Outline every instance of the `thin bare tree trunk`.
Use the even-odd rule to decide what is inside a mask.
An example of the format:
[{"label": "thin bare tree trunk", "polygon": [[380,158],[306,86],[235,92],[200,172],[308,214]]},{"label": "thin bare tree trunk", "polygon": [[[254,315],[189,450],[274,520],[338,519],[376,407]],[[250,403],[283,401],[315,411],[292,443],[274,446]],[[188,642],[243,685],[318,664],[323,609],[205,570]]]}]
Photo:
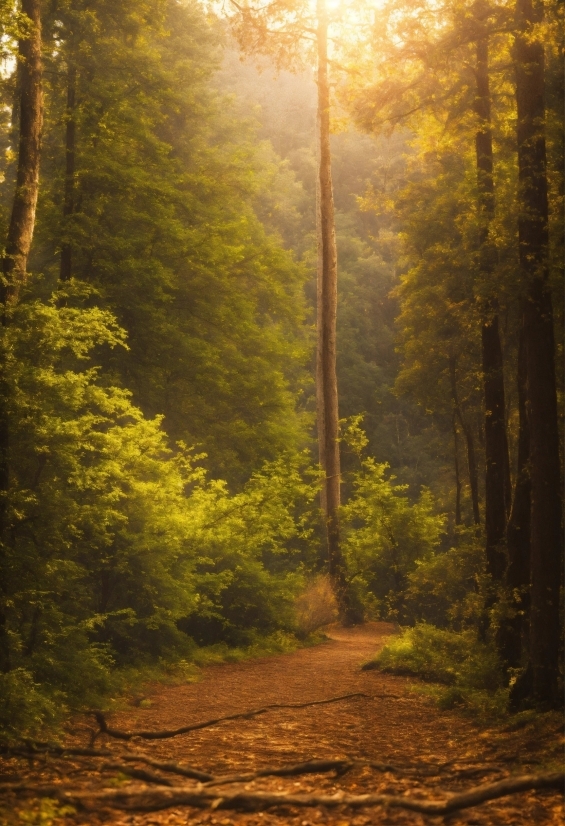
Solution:
[{"label": "thin bare tree trunk", "polygon": [[[509,466],[505,411],[505,397],[502,348],[500,339],[497,301],[495,296],[486,296],[481,334],[482,348],[482,365],[485,413],[485,521],[487,569],[494,583],[502,581],[506,566],[506,556],[504,550],[507,516],[506,504],[508,496],[506,475]],[[490,91],[489,84],[489,58],[488,35],[484,33],[485,19],[489,7],[481,0],[475,4],[475,13],[478,26],[484,31],[477,42],[475,75],[476,79],[475,112],[478,119],[478,129],[475,137],[479,216],[479,273],[481,286],[491,284],[497,261],[497,251],[491,235],[491,224],[495,216],[495,205]],[[495,595],[491,594],[486,607],[494,601]]]},{"label": "thin bare tree trunk", "polygon": [[317,199],[318,213],[317,224],[318,234],[317,319],[318,325],[317,348],[317,396],[318,408],[317,419],[320,462],[324,471],[322,501],[325,512],[329,575],[336,598],[341,618],[345,622],[354,621],[349,596],[345,567],[340,545],[339,507],[340,503],[340,462],[338,396],[336,365],[337,275],[337,254],[334,219],[334,206],[331,172],[330,135],[330,98],[328,72],[327,39],[328,22],[325,0],[317,0],[318,96],[318,164]]},{"label": "thin bare tree trunk", "polygon": [[449,367],[451,390],[454,413],[460,424],[466,441],[468,468],[472,504],[473,520],[475,525],[480,525],[480,517],[477,468],[473,434],[471,428],[465,420],[459,399],[457,390],[456,371],[456,358],[452,354],[449,359]]},{"label": "thin bare tree trunk", "polygon": [[461,483],[459,465],[459,458],[458,435],[455,412],[452,418],[452,427],[454,439],[454,463],[456,487],[455,518],[455,525],[459,526],[462,522],[461,513]]},{"label": "thin bare tree trunk", "polygon": [[[76,88],[76,69],[71,63],[68,70],[67,89],[67,104],[65,138],[65,174],[64,195],[63,216],[65,220],[64,229],[65,236],[68,232],[68,220],[74,211],[75,146],[76,142],[75,104]],[[60,275],[61,282],[69,281],[72,276],[72,249],[70,241],[66,237],[61,246]]]}]

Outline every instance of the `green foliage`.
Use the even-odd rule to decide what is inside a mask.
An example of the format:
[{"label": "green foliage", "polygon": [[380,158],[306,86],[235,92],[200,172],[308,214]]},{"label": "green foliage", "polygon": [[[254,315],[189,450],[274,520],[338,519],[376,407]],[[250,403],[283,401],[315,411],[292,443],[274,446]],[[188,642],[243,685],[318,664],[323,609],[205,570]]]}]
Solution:
[{"label": "green foliage", "polygon": [[234,645],[257,646],[261,635],[293,630],[293,600],[302,583],[301,566],[308,558],[313,517],[308,512],[317,490],[317,475],[307,469],[307,455],[289,454],[257,471],[239,494],[231,495],[225,482],[208,480],[199,457],[180,445],[173,453],[159,419],[146,420],[125,390],[106,385],[92,360],[102,347],[124,346],[124,334],[106,311],[63,306],[58,295],[48,304],[33,302],[17,306],[3,343],[10,365],[10,443],[12,475],[6,502],[6,523],[0,557],[2,592],[0,608],[9,650],[9,669],[0,686],[8,716],[6,734],[36,731],[44,723],[54,722],[68,708],[101,704],[106,693],[117,687],[114,667],[189,657],[195,652],[189,636],[195,623],[216,622],[215,638],[211,640],[194,635],[199,643],[223,641]]},{"label": "green foliage", "polygon": [[417,560],[415,568],[407,574],[406,605],[406,613],[411,623],[423,621],[439,627],[457,630],[474,625],[479,621],[484,600],[482,589],[485,576],[485,562],[481,539],[468,530],[458,532],[456,545],[446,551],[434,551],[431,555]]},{"label": "green foliage", "polygon": [[503,687],[503,672],[494,646],[477,641],[476,630],[457,632],[439,629],[427,623],[418,623],[415,627],[406,629],[388,643],[368,666],[392,673],[416,676],[423,680],[441,684],[446,687],[433,691],[441,707],[448,708],[460,706],[476,714],[488,715],[504,712],[509,694]]},{"label": "green foliage", "polygon": [[31,673],[25,669],[20,667],[0,675],[0,742],[4,744],[24,737],[35,738],[46,725],[53,725],[59,722],[66,709],[61,703],[61,695],[57,696],[57,692],[49,692],[35,682]]},{"label": "green foliage", "polygon": [[[48,798],[40,798],[42,799],[32,801],[18,808],[17,812],[6,812],[6,819],[4,822],[9,826],[51,826],[61,823],[62,819],[76,814],[76,810],[73,806],[67,805],[62,805],[55,800]],[[5,814],[0,811],[0,814]]]},{"label": "green foliage", "polygon": [[[58,251],[63,242],[71,246],[73,276],[97,288],[99,305],[111,311],[128,334],[128,349],[115,350],[102,361],[104,370],[133,392],[133,400],[147,416],[162,415],[170,439],[197,445],[206,452],[213,474],[239,486],[266,460],[273,460],[282,451],[306,441],[304,415],[297,410],[296,399],[306,380],[307,342],[304,327],[303,287],[305,274],[272,231],[267,232],[253,210],[265,215],[272,183],[283,179],[278,160],[261,147],[253,147],[254,131],[235,119],[228,101],[213,91],[210,79],[218,61],[219,32],[197,3],[147,2],[132,5],[97,2],[84,11],[62,8],[53,21],[52,70],[47,74],[49,103],[45,128],[46,159],[34,259],[46,274],[40,288],[53,287],[59,274]],[[67,116],[75,122],[75,166],[72,214],[62,217],[65,132],[61,124]],[[74,66],[76,106],[71,113],[65,113],[69,66]]]},{"label": "green foliage", "polygon": [[406,494],[408,485],[394,485],[394,476],[386,477],[387,465],[376,463],[374,459],[370,458],[363,461],[361,469],[354,478],[352,499],[342,509],[345,530],[344,547],[351,580],[368,596],[373,608],[382,618],[405,619],[405,594],[409,574],[415,570],[418,560],[430,557],[439,544],[444,531],[445,517],[436,513],[434,500],[429,490],[423,488],[417,501],[412,503]]}]

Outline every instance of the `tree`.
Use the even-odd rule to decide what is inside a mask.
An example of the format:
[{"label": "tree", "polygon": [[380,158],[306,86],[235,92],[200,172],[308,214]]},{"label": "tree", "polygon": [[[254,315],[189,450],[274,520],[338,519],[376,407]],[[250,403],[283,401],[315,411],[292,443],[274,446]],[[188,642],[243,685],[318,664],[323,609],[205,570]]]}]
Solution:
[{"label": "tree", "polygon": [[3,262],[3,281],[2,300],[4,305],[16,303],[21,289],[25,282],[27,263],[33,237],[39,186],[39,172],[43,115],[41,6],[39,0],[22,0],[21,10],[27,19],[27,31],[21,32],[18,47],[18,97],[19,133],[16,182]]},{"label": "tree", "polygon": [[[218,35],[196,5],[146,2],[82,4],[76,0],[61,5],[49,19],[52,49],[45,49],[50,63],[47,79],[49,109],[46,116],[44,178],[33,262],[46,276],[37,290],[53,288],[66,273],[98,290],[98,303],[113,312],[128,334],[128,349],[106,353],[102,366],[133,392],[135,401],[150,418],[161,413],[172,442],[198,443],[208,455],[212,473],[240,487],[252,473],[291,444],[299,446],[306,441],[307,416],[296,401],[304,385],[308,355],[303,289],[306,273],[271,229],[260,222],[257,206],[270,186],[270,161],[254,143],[253,127],[241,123],[227,100],[214,89],[212,76],[217,64]],[[75,105],[69,108],[69,89]]]},{"label": "tree", "polygon": [[[318,98],[317,113],[318,138],[317,209],[317,238],[318,252],[317,275],[317,329],[316,374],[317,430],[320,464],[323,471],[321,501],[325,519],[328,568],[342,620],[346,622],[356,622],[362,617],[351,599],[340,542],[339,516],[341,475],[339,437],[339,418],[336,361],[337,283],[337,255],[331,168],[330,135],[330,94],[328,72],[328,15],[325,0],[317,0],[314,25],[316,49]],[[294,54],[300,51],[302,39],[313,34],[311,16],[308,9],[275,1],[258,9],[234,3],[241,16],[236,19],[236,30],[243,48],[252,53],[267,51],[275,52],[280,62],[289,60],[289,53]],[[269,23],[276,25],[270,31]]]},{"label": "tree", "polygon": [[[405,15],[385,11],[384,40],[394,30],[377,70],[375,87],[362,89],[357,98],[357,114],[365,124],[405,122],[422,127],[422,111],[432,111],[444,119],[448,113],[453,128],[465,127],[464,106],[467,100],[469,45],[477,44],[474,62],[477,182],[479,247],[475,291],[481,310],[483,387],[485,400],[486,508],[486,546],[489,571],[499,593],[504,582],[516,595],[498,636],[501,653],[514,668],[520,661],[520,639],[530,598],[534,606],[530,621],[530,667],[516,686],[516,696],[530,693],[536,703],[557,704],[558,686],[558,612],[561,548],[560,456],[556,391],[554,324],[551,268],[556,260],[554,250],[559,246],[557,220],[553,218],[550,232],[545,132],[546,120],[543,37],[551,44],[550,29],[543,23],[543,5],[519,0],[513,22],[505,5],[489,7],[485,4],[448,4],[441,22],[425,3],[418,16],[411,5]],[[516,404],[510,412],[518,423],[514,499],[506,529],[509,507],[509,477],[504,418],[503,360],[498,329],[501,308],[513,319],[505,337],[512,343],[508,353],[517,370]],[[508,187],[508,174],[516,175],[508,156],[504,134],[515,111],[517,125],[517,215],[511,207],[503,216],[495,198],[496,186]],[[494,126],[491,117],[489,46],[498,41],[496,68],[497,85],[506,83],[515,100],[504,108],[498,99]],[[554,215],[558,214],[560,172],[555,172],[553,193]],[[498,131],[498,165],[505,164],[504,176],[494,168],[493,137]],[[509,41],[513,40],[514,79],[508,75]],[[518,245],[508,230],[509,218],[518,229]],[[551,149],[557,157],[563,148],[558,138]],[[503,544],[508,541],[509,561],[507,572]],[[552,7],[552,26],[559,19]],[[453,74],[458,60],[462,72]],[[487,605],[497,598],[492,592]]]},{"label": "tree", "polygon": [[[495,204],[493,147],[489,74],[489,41],[485,18],[489,16],[489,6],[476,3],[474,10],[477,27],[476,56],[476,82],[475,111],[478,122],[475,140],[477,175],[479,234],[478,278],[486,288],[483,294],[484,312],[481,327],[481,348],[485,417],[484,421],[485,439],[485,523],[487,568],[494,584],[502,581],[506,566],[504,544],[510,500],[510,480],[507,435],[503,359],[499,328],[498,297],[495,281],[498,256],[492,228],[495,217]],[[489,608],[495,598],[493,593],[486,602]]]},{"label": "tree", "polygon": [[[0,289],[2,324],[0,350],[0,546],[5,542],[7,503],[10,481],[10,412],[9,358],[6,346],[6,329],[12,308],[17,302],[26,279],[28,258],[33,237],[38,194],[43,114],[41,9],[39,0],[22,0],[21,11],[26,31],[20,31],[17,57],[18,61],[19,135],[15,190],[13,195],[10,220],[2,265],[2,285]],[[10,669],[10,657],[6,625],[6,615],[0,605],[0,672]]]},{"label": "tree", "polygon": [[520,210],[518,222],[520,266],[524,292],[522,304],[530,446],[531,512],[531,583],[529,660],[532,671],[532,698],[539,703],[554,706],[561,702],[559,686],[559,647],[560,643],[559,598],[562,551],[562,526],[559,442],[556,390],[554,324],[548,265],[548,199],[545,130],[544,46],[539,34],[539,27],[543,20],[543,4],[517,0],[516,10],[515,57]]}]

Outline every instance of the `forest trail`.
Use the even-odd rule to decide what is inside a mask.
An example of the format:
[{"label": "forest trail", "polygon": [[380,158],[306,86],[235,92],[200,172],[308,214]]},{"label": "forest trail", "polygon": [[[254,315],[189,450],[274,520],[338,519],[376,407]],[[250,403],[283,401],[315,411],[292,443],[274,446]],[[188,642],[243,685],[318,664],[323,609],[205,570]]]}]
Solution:
[{"label": "forest trail", "polygon": [[[161,730],[276,703],[303,703],[358,692],[367,694],[326,705],[295,709],[275,709],[254,718],[234,720],[167,740],[119,742],[102,735],[96,744],[123,754],[125,749],[141,750],[156,760],[170,760],[218,775],[297,763],[311,759],[359,758],[392,764],[404,774],[359,766],[338,779],[333,773],[284,778],[261,778],[245,785],[248,790],[333,793],[341,789],[357,794],[370,791],[391,794],[423,795],[436,798],[514,774],[539,770],[539,762],[559,747],[557,730],[533,733],[522,730],[504,733],[482,730],[458,714],[439,711],[428,697],[413,690],[413,679],[360,670],[363,662],[370,658],[394,629],[383,622],[349,629],[331,628],[327,642],[289,654],[207,667],[200,682],[173,686],[153,685],[148,693],[152,707],[129,709],[111,716],[112,727],[129,730]],[[435,823],[526,826],[564,823],[560,796],[553,792],[525,792],[442,818],[380,807],[359,810],[287,809],[254,814],[181,808],[148,814],[113,812],[80,813],[67,821],[83,825],[136,826],[191,824],[217,824],[221,826],[278,826],[287,822],[295,826]],[[87,773],[79,758],[72,765],[84,783],[94,783],[96,772]],[[80,723],[72,735],[73,745],[87,745],[84,725]],[[35,777],[46,781],[51,770],[47,768]]]}]

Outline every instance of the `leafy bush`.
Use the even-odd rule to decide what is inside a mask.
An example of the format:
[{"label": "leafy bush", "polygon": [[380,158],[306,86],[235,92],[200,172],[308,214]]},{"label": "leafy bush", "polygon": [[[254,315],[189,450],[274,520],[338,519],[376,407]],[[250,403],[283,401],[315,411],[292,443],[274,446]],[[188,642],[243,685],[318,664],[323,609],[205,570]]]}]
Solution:
[{"label": "leafy bush", "polygon": [[66,710],[65,704],[61,702],[62,698],[59,692],[53,691],[49,692],[35,682],[32,674],[24,668],[16,668],[8,672],[0,675],[0,742],[5,744],[22,737],[34,737],[47,725],[54,725],[58,723]]},{"label": "leafy bush", "polygon": [[365,668],[376,668],[387,672],[418,677],[423,680],[441,684],[445,687],[434,692],[441,706],[445,708],[459,705],[483,712],[502,711],[506,706],[508,694],[504,687],[503,672],[496,651],[491,644],[480,642],[477,638],[476,632],[470,629],[462,632],[456,632],[437,628],[427,623],[418,623],[415,627],[406,629],[398,636],[392,639]]},{"label": "leafy bush", "polygon": [[303,586],[303,562],[312,534],[310,510],[317,490],[317,474],[309,471],[306,455],[286,455],[255,473],[241,492],[232,495],[225,482],[207,479],[199,457],[180,444],[172,451],[158,417],[148,421],[123,389],[103,385],[91,360],[100,347],[124,346],[124,335],[108,312],[58,305],[55,299],[47,305],[35,302],[18,306],[12,324],[1,332],[10,367],[10,424],[11,476],[0,540],[0,705],[9,710],[4,721],[7,734],[28,733],[54,721],[65,708],[103,704],[105,696],[116,688],[115,668],[147,667],[154,663],[194,659],[196,644],[223,643],[247,648],[259,645],[261,635],[288,646],[294,623],[294,600]]},{"label": "leafy bush", "polygon": [[484,602],[481,588],[485,573],[485,561],[484,550],[476,536],[468,531],[460,531],[457,545],[444,552],[436,552],[416,561],[415,567],[407,574],[406,607],[406,617],[410,623],[423,621],[441,627],[457,630],[477,624]]},{"label": "leafy bush", "polygon": [[370,602],[380,617],[400,621],[406,618],[405,594],[410,573],[414,571],[419,560],[431,557],[438,545],[444,532],[445,516],[436,514],[434,500],[429,490],[423,488],[417,501],[413,504],[406,495],[407,485],[394,485],[394,476],[387,476],[388,465],[376,463],[374,459],[370,458],[363,461],[360,472],[355,475],[354,493],[349,503],[342,508],[344,527],[344,550],[352,583],[359,589],[364,600]]}]

